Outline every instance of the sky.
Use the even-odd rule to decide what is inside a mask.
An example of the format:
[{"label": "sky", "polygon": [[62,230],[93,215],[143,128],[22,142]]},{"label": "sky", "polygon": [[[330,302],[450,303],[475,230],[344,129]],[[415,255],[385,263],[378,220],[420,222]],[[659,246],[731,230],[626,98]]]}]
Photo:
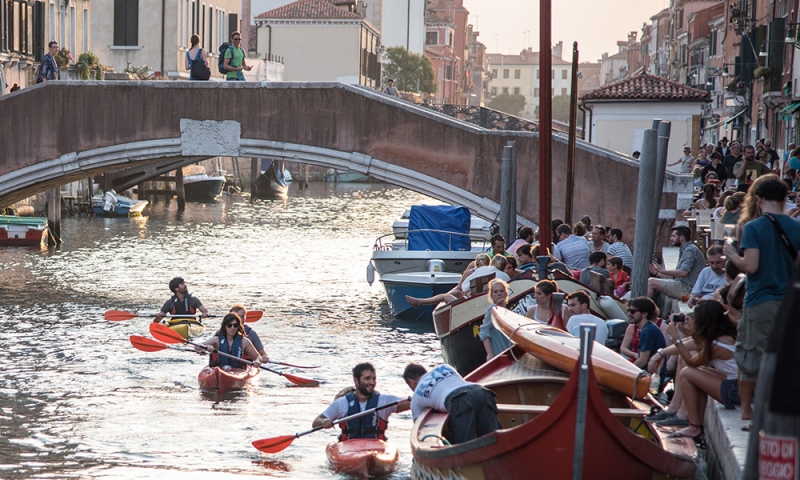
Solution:
[{"label": "sky", "polygon": [[[571,61],[572,41],[578,41],[580,62],[597,61],[604,52],[617,53],[617,40],[627,40],[628,31],[637,31],[640,38],[642,24],[649,21],[650,17],[669,6],[669,0],[552,0],[552,44],[564,40],[564,60]],[[524,48],[531,46],[535,52],[539,50],[539,0],[464,0],[464,6],[470,12],[469,21],[480,32],[479,41],[485,44],[489,53],[517,54]]]}]

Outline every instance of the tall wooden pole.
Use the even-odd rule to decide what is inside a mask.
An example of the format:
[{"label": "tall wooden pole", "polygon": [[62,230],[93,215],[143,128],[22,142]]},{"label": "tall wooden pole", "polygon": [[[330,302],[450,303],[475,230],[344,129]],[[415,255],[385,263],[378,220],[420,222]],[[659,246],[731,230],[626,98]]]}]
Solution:
[{"label": "tall wooden pole", "polygon": [[178,210],[185,210],[185,197],[184,178],[182,168],[178,168],[176,171],[176,180],[175,182],[177,195],[178,205]]},{"label": "tall wooden pole", "polygon": [[539,110],[540,114],[539,123],[539,237],[541,253],[551,252],[551,217],[552,197],[551,193],[552,177],[551,139],[552,123],[552,86],[551,77],[552,73],[551,44],[551,0],[540,0],[540,101]]},{"label": "tall wooden pole", "polygon": [[579,57],[578,42],[573,42],[572,70],[571,89],[568,146],[567,180],[566,189],[565,216],[565,223],[571,226],[572,224],[574,185],[575,147],[576,141],[578,85],[577,87]]},{"label": "tall wooden pole", "polygon": [[61,237],[61,196],[60,187],[55,187],[55,188],[48,190],[46,195],[47,203],[48,234],[47,243],[48,246],[56,246],[62,242]]}]

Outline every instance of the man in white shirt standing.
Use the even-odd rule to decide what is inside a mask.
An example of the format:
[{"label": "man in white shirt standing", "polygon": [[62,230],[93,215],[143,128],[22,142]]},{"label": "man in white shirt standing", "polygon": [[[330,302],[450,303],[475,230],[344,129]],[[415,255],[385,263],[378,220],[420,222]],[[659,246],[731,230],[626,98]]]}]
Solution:
[{"label": "man in white shirt standing", "polygon": [[404,372],[403,377],[406,383],[414,392],[411,403],[412,416],[415,421],[427,408],[448,413],[449,441],[453,444],[463,443],[495,431],[502,428],[497,418],[497,407],[494,393],[480,385],[465,381],[452,367],[446,364],[440,365],[429,372],[419,364],[409,363]]},{"label": "man in white shirt standing", "polygon": [[570,294],[567,298],[568,302],[567,304],[570,315],[566,325],[567,331],[572,335],[577,337],[580,333],[580,325],[583,323],[591,323],[596,325],[595,341],[605,346],[608,334],[608,329],[604,320],[592,314],[590,310],[590,299],[587,293],[583,290],[579,290]]}]

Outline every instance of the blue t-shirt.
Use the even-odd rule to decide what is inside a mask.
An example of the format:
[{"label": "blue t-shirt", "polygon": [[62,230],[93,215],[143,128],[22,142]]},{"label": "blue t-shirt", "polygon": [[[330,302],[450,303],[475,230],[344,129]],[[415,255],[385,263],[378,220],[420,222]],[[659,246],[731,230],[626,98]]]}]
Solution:
[{"label": "blue t-shirt", "polygon": [[[746,224],[743,231],[741,249],[759,249],[759,261],[757,270],[752,274],[747,274],[744,307],[752,307],[769,301],[782,300],[792,277],[792,260],[788,251],[780,239],[775,228],[769,219],[763,216]],[[800,250],[800,223],[786,215],[780,214],[774,216],[795,248]]]},{"label": "blue t-shirt", "polygon": [[491,305],[487,311],[479,330],[479,338],[482,342],[485,338],[490,338],[491,347],[493,356],[496,356],[510,347],[510,342],[503,332],[499,331],[494,325],[492,321],[492,315],[491,310],[494,305]]},{"label": "blue t-shirt", "polygon": [[653,322],[648,321],[640,331],[639,337],[640,341],[639,346],[639,350],[640,354],[645,351],[649,352],[651,356],[660,348],[666,348],[666,341],[662,332]]}]

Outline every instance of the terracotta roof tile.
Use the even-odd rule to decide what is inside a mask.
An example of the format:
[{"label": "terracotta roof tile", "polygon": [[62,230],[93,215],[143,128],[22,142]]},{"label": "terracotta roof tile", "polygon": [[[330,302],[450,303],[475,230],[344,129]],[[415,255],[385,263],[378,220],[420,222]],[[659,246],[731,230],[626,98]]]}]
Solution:
[{"label": "terracotta roof tile", "polygon": [[710,96],[709,92],[684,85],[668,79],[643,73],[637,76],[617,81],[606,85],[581,96],[581,100],[671,100],[694,101],[710,101]]},{"label": "terracotta roof tile", "polygon": [[257,15],[256,18],[304,19],[361,19],[361,16],[352,12],[348,11],[333,4],[326,0],[299,0],[294,2],[272,10]]}]

